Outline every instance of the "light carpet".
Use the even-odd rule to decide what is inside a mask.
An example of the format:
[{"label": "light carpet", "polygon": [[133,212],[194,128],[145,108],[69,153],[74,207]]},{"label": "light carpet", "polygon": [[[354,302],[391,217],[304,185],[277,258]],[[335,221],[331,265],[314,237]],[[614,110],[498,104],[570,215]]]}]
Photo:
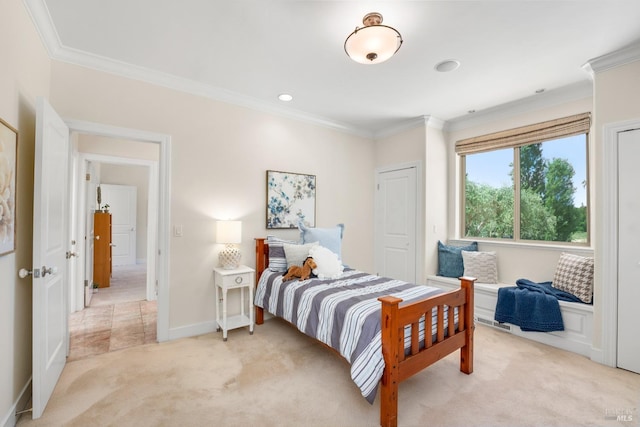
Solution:
[{"label": "light carpet", "polygon": [[[369,406],[349,377],[349,368],[346,362],[327,348],[302,334],[281,320],[272,319],[257,327],[251,336],[246,329],[230,330],[228,342],[223,342],[221,332],[158,344],[147,344],[68,363],[42,417],[34,421],[25,413],[17,426],[358,426],[376,426],[379,421],[379,401]],[[638,409],[640,401],[640,375],[594,363],[586,358],[518,337],[479,324],[476,329],[474,374],[466,375],[459,371],[459,351],[400,384],[399,426],[638,426]],[[633,420],[622,423],[611,416],[619,411],[629,412]]]}]

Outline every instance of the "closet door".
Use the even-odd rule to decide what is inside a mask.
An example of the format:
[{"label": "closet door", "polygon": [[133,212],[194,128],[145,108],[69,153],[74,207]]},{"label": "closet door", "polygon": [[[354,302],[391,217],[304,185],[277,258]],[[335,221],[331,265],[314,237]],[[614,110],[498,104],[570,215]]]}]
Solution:
[{"label": "closet door", "polygon": [[94,257],[93,282],[101,288],[110,286],[110,279],[112,266],[111,239],[112,234],[111,229],[111,213],[96,212],[94,215]]},{"label": "closet door", "polygon": [[637,188],[640,181],[640,169],[637,164],[640,159],[640,129],[618,133],[618,272],[618,326],[617,349],[617,366],[624,369],[640,373],[640,342],[638,338],[636,313],[640,302],[640,246],[638,242],[640,235],[640,215],[640,193]]}]

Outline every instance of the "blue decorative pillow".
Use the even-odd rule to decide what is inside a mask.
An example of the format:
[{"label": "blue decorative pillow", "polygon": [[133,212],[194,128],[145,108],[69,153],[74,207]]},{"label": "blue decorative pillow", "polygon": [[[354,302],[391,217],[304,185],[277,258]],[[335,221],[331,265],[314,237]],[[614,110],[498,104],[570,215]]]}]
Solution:
[{"label": "blue decorative pillow", "polygon": [[344,224],[339,224],[335,227],[329,228],[309,228],[304,225],[302,221],[297,224],[300,231],[301,243],[308,243],[319,242],[320,245],[330,250],[336,254],[340,260],[342,259],[341,254],[341,246],[344,228]]},{"label": "blue decorative pillow", "polygon": [[458,278],[464,276],[464,266],[461,251],[478,251],[478,246],[476,241],[466,246],[456,246],[446,245],[439,241],[438,242],[438,275],[440,276]]}]

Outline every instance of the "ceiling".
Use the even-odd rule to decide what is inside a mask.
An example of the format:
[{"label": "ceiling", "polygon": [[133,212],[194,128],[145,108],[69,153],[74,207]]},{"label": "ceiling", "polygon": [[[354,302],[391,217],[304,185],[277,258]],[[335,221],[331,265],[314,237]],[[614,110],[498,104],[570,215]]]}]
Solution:
[{"label": "ceiling", "polygon": [[[25,0],[52,58],[109,71],[230,102],[316,122],[364,135],[375,136],[428,116],[445,122],[485,111],[535,95],[536,90],[544,89],[546,94],[563,88],[589,85],[590,75],[582,67],[587,61],[640,41],[640,1],[636,0],[425,1],[193,0]],[[385,24],[396,28],[405,40],[401,48],[387,63],[365,66],[350,60],[342,48],[346,37],[359,25],[367,12],[381,12]],[[434,65],[446,59],[460,60],[460,68],[450,72],[437,72]],[[295,99],[285,104],[276,98],[281,93],[290,93]]]}]

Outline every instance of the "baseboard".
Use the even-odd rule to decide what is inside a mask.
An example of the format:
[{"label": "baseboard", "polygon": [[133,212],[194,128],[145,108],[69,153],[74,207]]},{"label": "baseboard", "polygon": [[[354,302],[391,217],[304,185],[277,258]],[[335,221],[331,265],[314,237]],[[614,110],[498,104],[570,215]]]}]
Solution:
[{"label": "baseboard", "polygon": [[604,352],[602,349],[598,349],[593,347],[591,349],[590,356],[591,360],[601,364],[605,364],[604,359]]},{"label": "baseboard", "polygon": [[1,427],[15,427],[18,419],[15,413],[24,409],[28,403],[31,397],[31,388],[32,380],[30,377],[29,379],[21,391],[16,401],[9,410],[9,411],[5,416],[2,423]]},{"label": "baseboard", "polygon": [[189,325],[176,328],[169,328],[169,340],[173,340],[182,338],[186,338],[210,333],[216,331],[216,321],[209,321],[201,323]]}]

